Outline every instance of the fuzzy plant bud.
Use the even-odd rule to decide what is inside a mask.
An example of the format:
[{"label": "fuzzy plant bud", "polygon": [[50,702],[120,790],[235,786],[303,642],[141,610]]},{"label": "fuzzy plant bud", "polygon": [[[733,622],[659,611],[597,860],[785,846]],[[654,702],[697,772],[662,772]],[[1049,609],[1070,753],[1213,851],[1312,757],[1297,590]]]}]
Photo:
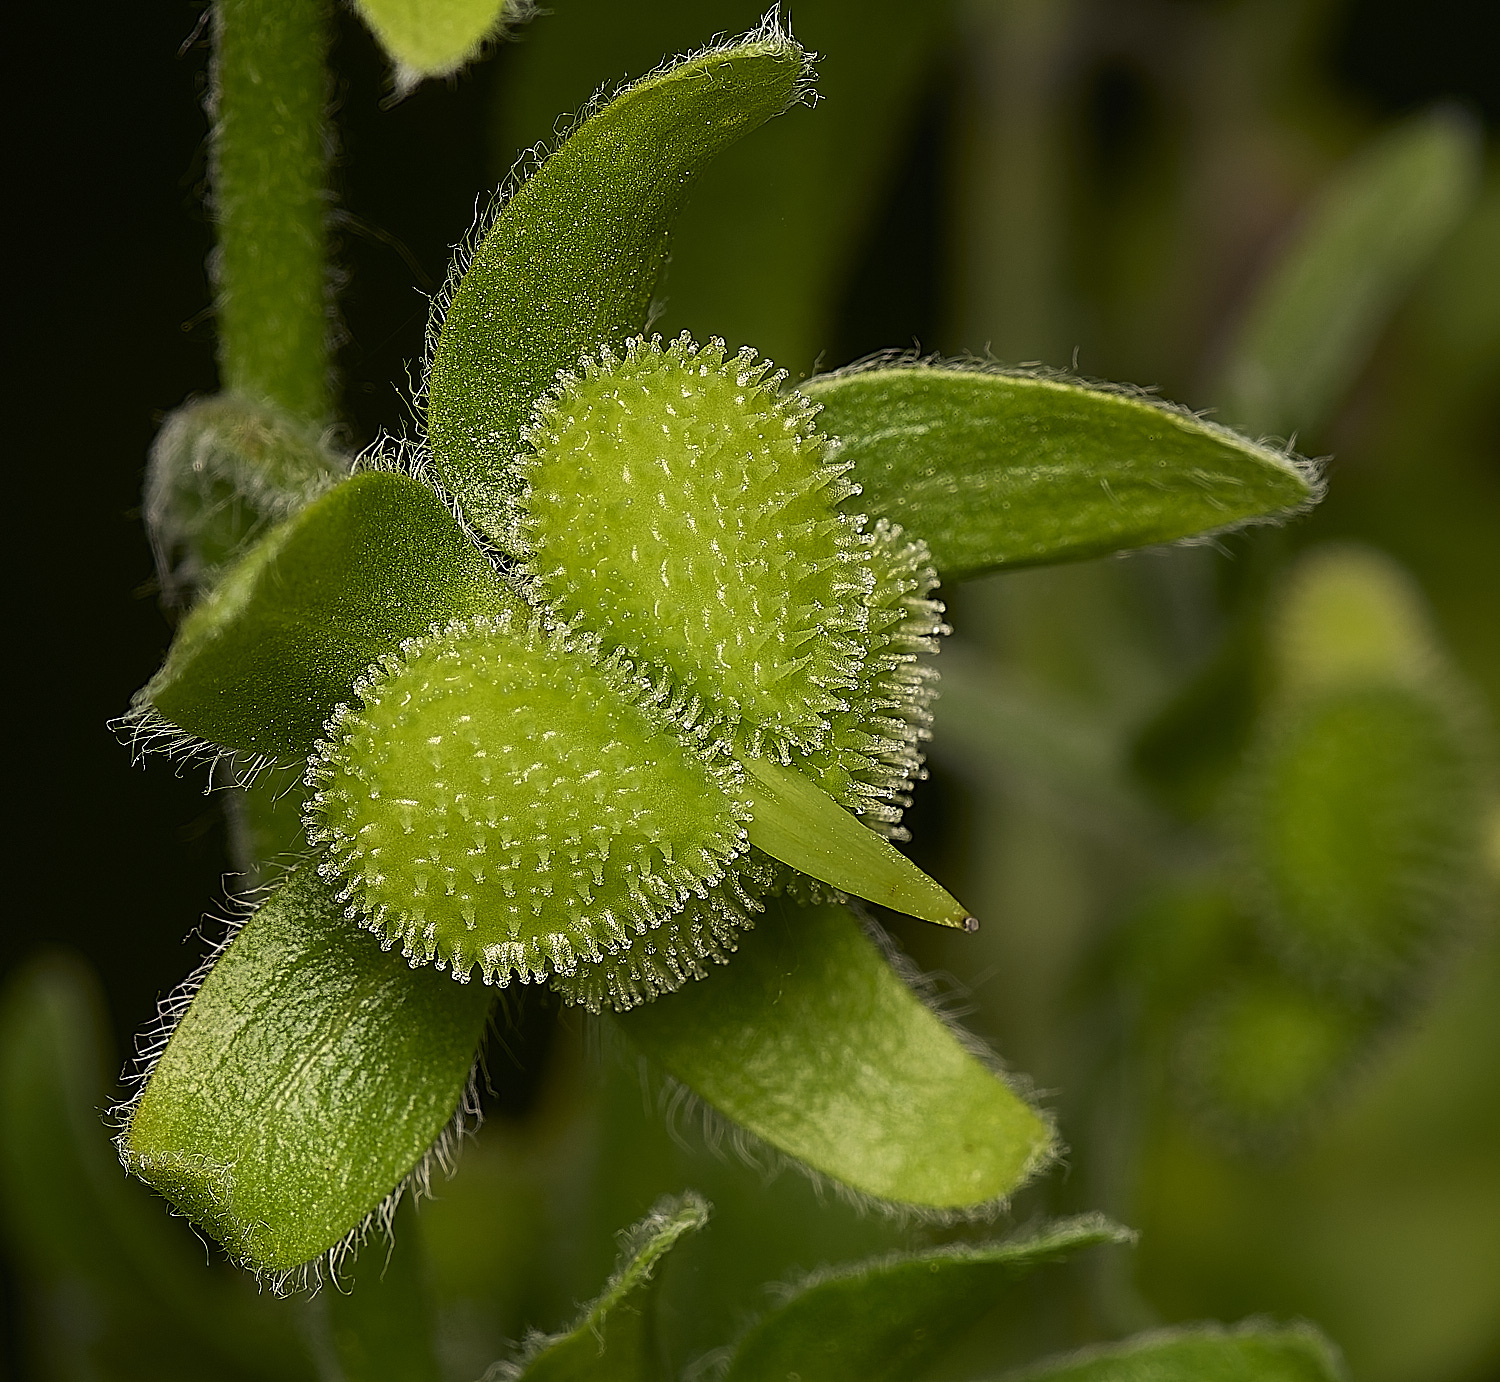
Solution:
[{"label": "fuzzy plant bud", "polygon": [[359,708],[341,707],[311,760],[308,835],[326,849],[325,873],[339,881],[351,915],[402,948],[413,963],[436,961],[466,979],[476,964],[487,982],[542,979],[625,949],[720,881],[729,862],[746,848],[740,771],[697,724],[699,708],[586,642],[507,615],[457,624],[427,638],[408,640],[356,683]]}]

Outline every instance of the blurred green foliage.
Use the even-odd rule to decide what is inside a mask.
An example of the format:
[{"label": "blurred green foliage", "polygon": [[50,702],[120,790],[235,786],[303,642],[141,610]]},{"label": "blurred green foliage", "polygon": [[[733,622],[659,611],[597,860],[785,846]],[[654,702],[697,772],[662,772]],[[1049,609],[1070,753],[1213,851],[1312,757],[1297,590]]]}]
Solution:
[{"label": "blurred green foliage", "polygon": [[[1485,1382],[1500,1365],[1500,835],[1488,743],[1500,699],[1500,177],[1471,120],[1447,110],[1381,120],[1330,77],[1324,53],[1341,8],[1330,1],[975,0],[918,7],[807,0],[794,13],[799,39],[823,53],[820,111],[796,110],[723,158],[692,195],[667,277],[660,324],[751,343],[798,376],[917,331],[927,347],[1130,379],[1333,456],[1327,502],[1286,531],[945,587],[965,636],[945,649],[931,782],[912,819],[920,861],[939,860],[986,927],[972,938],[891,925],[897,943],[960,998],[966,1024],[1048,1091],[1074,1171],[1025,1192],[1012,1219],[1100,1208],[1141,1235],[1005,1288],[922,1375],[959,1382],[1182,1320],[1309,1317],[1329,1332],[1360,1382]],[[615,1231],[689,1186],[715,1205],[712,1224],[677,1244],[660,1271],[655,1348],[679,1371],[774,1311],[763,1284],[876,1254],[979,1241],[982,1230],[867,1218],[697,1113],[657,1071],[638,1070],[611,1020],[588,1024],[520,994],[490,1048],[492,1083],[515,1088],[387,1256],[372,1242],[339,1299],[277,1301],[242,1289],[116,1168],[107,1137],[98,994],[76,961],[48,958],[12,979],[0,1015],[0,1213],[26,1310],[29,1357],[41,1377],[421,1377],[475,1378],[529,1328],[564,1329],[612,1269]],[[755,5],[561,0],[497,60],[491,126],[453,136],[488,140],[496,175],[597,87],[758,19]],[[1164,1377],[1213,1377],[1199,1335],[1157,1335],[1021,1375],[1115,1378],[1119,1349]],[[1236,1336],[1238,1377],[1335,1376],[1322,1345],[1293,1334]],[[373,1345],[382,1324],[433,1319],[436,1361]],[[902,319],[889,307],[916,283],[932,300]]]}]

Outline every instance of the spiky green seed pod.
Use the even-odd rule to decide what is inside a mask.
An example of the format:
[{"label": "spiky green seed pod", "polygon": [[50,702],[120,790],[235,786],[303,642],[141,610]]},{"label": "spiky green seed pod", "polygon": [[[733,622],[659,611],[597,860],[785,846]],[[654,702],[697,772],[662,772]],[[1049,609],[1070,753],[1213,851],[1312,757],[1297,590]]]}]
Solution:
[{"label": "spiky green seed pod", "polygon": [[867,597],[868,648],[848,710],[832,713],[826,745],[797,761],[798,767],[878,833],[895,840],[910,838],[900,823],[915,782],[925,776],[921,746],[931,737],[932,705],[938,690],[938,673],[931,660],[945,632],[943,603],[931,598],[938,581],[925,543],[908,538],[901,527],[881,518],[873,527],[870,562],[875,584]]},{"label": "spiky green seed pod", "polygon": [[727,864],[746,848],[740,772],[705,725],[699,703],[639,676],[619,656],[602,656],[593,643],[507,616],[454,624],[431,637],[408,640],[355,684],[361,708],[341,707],[310,761],[309,837],[326,848],[325,873],[339,880],[351,916],[401,946],[413,963],[437,961],[465,979],[476,964],[487,982],[539,979],[629,948],[723,878]]},{"label": "spiky green seed pod", "polygon": [[528,487],[518,524],[540,592],[560,617],[598,634],[607,648],[627,648],[664,663],[678,680],[731,722],[742,750],[751,754],[814,750],[826,745],[833,715],[850,710],[866,651],[868,600],[874,586],[867,537],[836,506],[855,489],[844,477],[847,468],[811,425],[815,409],[748,349],[727,358],[722,340],[699,348],[684,334],[664,349],[658,340],[632,340],[622,358],[605,349],[541,399],[526,438],[531,453],[519,459]]}]

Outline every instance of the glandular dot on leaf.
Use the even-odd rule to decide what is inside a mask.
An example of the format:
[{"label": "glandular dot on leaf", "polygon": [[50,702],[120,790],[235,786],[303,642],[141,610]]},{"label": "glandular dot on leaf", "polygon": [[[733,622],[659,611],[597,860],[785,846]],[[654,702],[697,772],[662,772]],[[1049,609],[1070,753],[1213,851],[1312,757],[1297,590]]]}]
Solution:
[{"label": "glandular dot on leaf", "polygon": [[454,624],[429,638],[409,640],[356,684],[360,708],[342,707],[311,760],[308,835],[326,850],[325,870],[338,879],[352,915],[400,945],[413,962],[436,961],[466,980],[476,965],[488,982],[540,979],[630,948],[694,897],[703,897],[746,846],[738,788],[743,775],[713,738],[693,731],[694,710],[593,645],[509,615]]},{"label": "glandular dot on leaf", "polygon": [[633,339],[621,357],[606,348],[542,399],[526,436],[531,452],[519,459],[529,485],[520,522],[531,571],[558,615],[598,634],[608,646],[630,648],[664,664],[682,683],[739,726],[736,738],[749,753],[816,750],[826,742],[832,714],[847,709],[865,655],[866,601],[873,587],[868,538],[836,506],[853,491],[834,449],[811,425],[815,409],[749,350],[728,356],[720,340],[700,348],[684,335],[664,348],[658,340]]}]

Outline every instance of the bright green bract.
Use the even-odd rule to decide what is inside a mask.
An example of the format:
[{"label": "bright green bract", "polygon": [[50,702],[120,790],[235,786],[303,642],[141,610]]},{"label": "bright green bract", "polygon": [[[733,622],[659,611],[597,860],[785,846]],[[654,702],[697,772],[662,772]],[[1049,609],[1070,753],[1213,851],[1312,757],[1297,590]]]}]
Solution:
[{"label": "bright green bract", "polygon": [[1283,1326],[1252,1322],[1231,1329],[1215,1325],[1199,1325],[1147,1334],[1115,1344],[1088,1349],[1069,1357],[1052,1359],[1007,1375],[995,1382],[1287,1382],[1346,1382],[1347,1374],[1335,1349],[1321,1333],[1306,1324]]},{"label": "bright green bract", "polygon": [[534,1339],[513,1375],[517,1382],[656,1382],[667,1374],[655,1331],[656,1267],[678,1241],[706,1225],[710,1209],[699,1196],[689,1193],[679,1198],[664,1199],[626,1234],[619,1267],[599,1297],[587,1306],[576,1324],[564,1334]]},{"label": "bright green bract", "polygon": [[940,577],[954,580],[998,569],[1082,559],[1194,537],[1289,512],[1315,497],[1315,483],[1289,457],[1212,424],[1137,396],[1044,377],[913,363],[854,370],[815,377],[799,387],[824,408],[818,426],[843,442],[842,455],[854,461],[861,507],[899,522],[927,543]]},{"label": "bright green bract", "polygon": [[748,826],[749,842],[773,857],[844,892],[938,924],[972,930],[978,925],[961,904],[883,839],[841,808],[801,773],[765,759],[747,759],[744,765],[747,777],[745,787],[753,817]]},{"label": "bright green bract", "polygon": [[310,838],[326,846],[330,863],[366,924],[398,940],[412,961],[437,961],[465,980],[476,964],[488,982],[539,979],[634,945],[693,895],[703,896],[746,845],[736,769],[678,732],[644,686],[623,667],[530,622],[504,618],[450,627],[427,639],[415,640],[355,685],[361,709],[345,707],[331,723],[308,780],[318,788],[309,806]]},{"label": "bright green bract", "polygon": [[217,960],[162,1050],[121,1140],[121,1159],[249,1267],[272,1274],[286,1274],[336,1247],[391,1195],[449,1125],[466,1087],[488,1011],[490,992],[482,986],[460,987],[430,968],[410,969],[382,951],[378,940],[347,922],[309,864],[302,867],[256,912]]},{"label": "bright green bract", "polygon": [[795,101],[807,80],[807,54],[778,28],[771,25],[741,40],[675,64],[627,89],[588,117],[503,205],[468,262],[459,266],[431,345],[426,422],[435,463],[472,522],[504,548],[514,544],[512,500],[520,488],[513,464],[535,401],[551,386],[559,370],[643,330],[667,255],[671,225],[693,181],[715,156]]},{"label": "bright green bract", "polygon": [[724,1382],[780,1382],[793,1375],[803,1382],[904,1382],[917,1376],[995,1303],[1007,1284],[1073,1251],[1096,1244],[1130,1241],[1132,1234],[1096,1215],[1056,1223],[1017,1239],[985,1244],[960,1244],[854,1264],[818,1274],[757,1325],[737,1345]]},{"label": "bright green bract", "polygon": [[660,1066],[716,1108],[773,1146],[856,1191],[887,1201],[957,1212],[1007,1197],[1053,1154],[1054,1138],[1048,1122],[980,1061],[903,983],[846,909],[834,906],[803,907],[775,898],[725,968],[671,996],[619,1016],[621,1028]]},{"label": "bright green bract", "polygon": [[349,697],[354,681],[368,666],[409,638],[455,618],[496,615],[519,604],[430,488],[402,474],[371,472],[352,477],[275,529],[237,563],[185,620],[162,669],[137,698],[136,712],[153,712],[176,728],[226,748],[292,761],[305,759],[334,708]]}]

